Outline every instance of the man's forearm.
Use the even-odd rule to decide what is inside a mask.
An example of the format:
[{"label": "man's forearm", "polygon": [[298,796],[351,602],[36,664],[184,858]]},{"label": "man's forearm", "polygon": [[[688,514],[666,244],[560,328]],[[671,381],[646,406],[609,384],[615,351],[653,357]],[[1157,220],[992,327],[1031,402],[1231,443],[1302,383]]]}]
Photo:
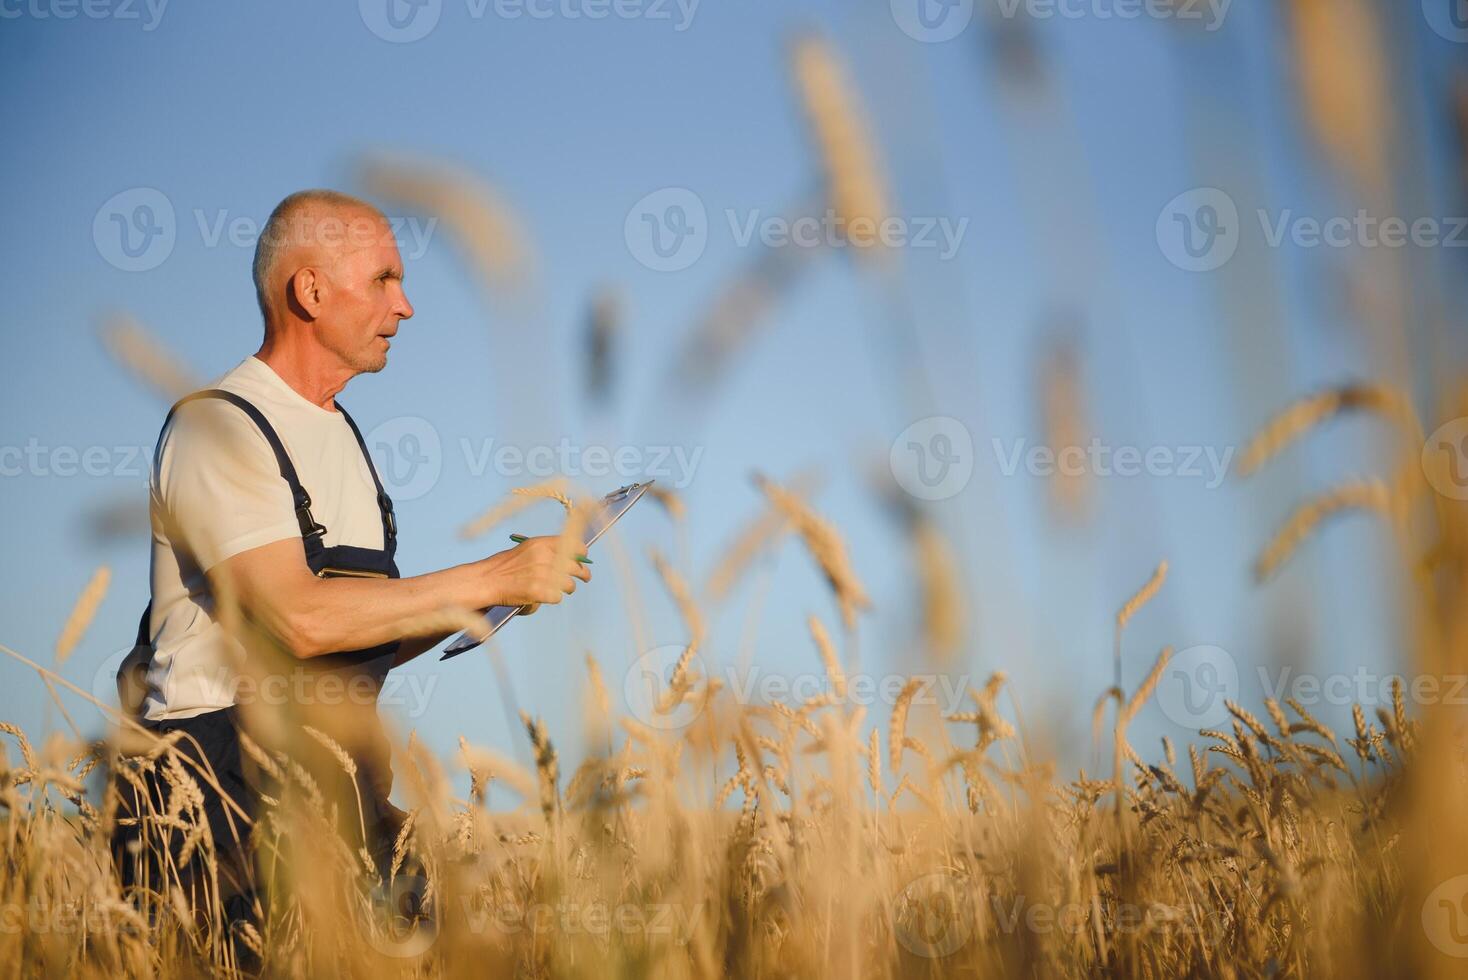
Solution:
[{"label": "man's forearm", "polygon": [[239,553],[215,565],[207,572],[214,595],[225,597],[225,608],[236,608],[295,657],[309,658],[337,652],[367,649],[413,636],[428,641],[405,646],[398,661],[403,662],[442,639],[442,623],[424,621],[447,608],[477,610],[496,605],[538,605],[574,592],[576,580],[590,581],[590,571],[562,551],[560,537],[539,536],[485,559],[410,578],[315,577],[302,559],[300,541],[285,539]]},{"label": "man's forearm", "polygon": [[436,646],[458,631],[447,631],[419,637],[409,637],[402,639],[398,648],[393,665],[394,669],[411,661]]},{"label": "man's forearm", "polygon": [[[312,584],[295,597],[296,606],[291,613],[295,651],[298,656],[311,657],[339,651],[363,649],[402,639],[412,622],[449,606],[470,609],[482,608],[486,600],[483,573],[466,564],[426,574],[402,579],[380,579],[345,577],[312,579]],[[415,657],[448,634],[441,634],[415,652]]]}]

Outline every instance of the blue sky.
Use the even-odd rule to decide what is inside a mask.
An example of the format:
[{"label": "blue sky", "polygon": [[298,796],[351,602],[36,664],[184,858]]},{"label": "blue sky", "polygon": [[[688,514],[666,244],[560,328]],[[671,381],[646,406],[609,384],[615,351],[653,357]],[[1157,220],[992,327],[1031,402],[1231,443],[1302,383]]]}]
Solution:
[{"label": "blue sky", "polygon": [[[1220,29],[1086,14],[1032,24],[1045,88],[1006,83],[982,16],[952,40],[926,44],[903,33],[888,2],[701,3],[683,13],[590,19],[568,0],[543,18],[503,16],[501,6],[442,0],[434,29],[408,44],[374,35],[372,4],[166,4],[160,16],[57,19],[57,4],[34,0],[0,21],[6,294],[0,446],[106,448],[107,475],[6,474],[0,642],[44,661],[75,596],[98,563],[113,567],[113,589],[64,675],[87,688],[106,657],[127,643],[146,594],[146,539],[89,535],[88,516],[107,506],[146,507],[145,468],[122,447],[151,446],[167,405],[117,366],[98,341],[98,321],[111,310],[133,315],[203,378],[217,376],[257,348],[260,330],[249,278],[250,246],[210,237],[221,221],[262,221],[282,195],[309,185],[359,191],[364,156],[387,152],[459,167],[492,185],[522,224],[538,272],[517,303],[476,283],[451,235],[436,232],[406,272],[416,316],[403,326],[385,373],[355,380],[341,396],[365,431],[422,418],[440,441],[439,476],[426,493],[398,501],[405,575],[473,559],[501,547],[507,527],[471,543],[455,536],[460,523],[523,482],[473,464],[485,441],[528,441],[504,394],[528,395],[550,438],[647,450],[676,440],[697,456],[685,540],[655,506],[637,509],[617,531],[654,646],[686,639],[645,558],[655,546],[701,584],[732,533],[761,507],[751,470],[783,479],[808,466],[825,474],[814,505],[839,527],[875,607],[842,649],[871,675],[925,670],[913,632],[913,572],[901,537],[864,477],[906,427],[927,415],[957,418],[973,438],[972,479],[929,511],[961,552],[971,632],[953,675],[1007,671],[1032,728],[1054,723],[1063,753],[1074,760],[1092,700],[1111,681],[1111,617],[1164,556],[1171,581],[1127,635],[1127,676],[1133,684],[1161,646],[1221,645],[1243,669],[1242,700],[1258,704],[1254,665],[1305,661],[1318,671],[1395,667],[1389,547],[1370,521],[1343,521],[1263,589],[1250,581],[1250,562],[1293,502],[1312,489],[1379,468],[1386,441],[1370,422],[1344,422],[1294,450],[1280,472],[1216,487],[1181,475],[1098,478],[1090,523],[1064,532],[1050,521],[1043,477],[1004,474],[993,444],[1043,440],[1034,368],[1051,324],[1077,324],[1092,428],[1109,446],[1234,448],[1290,398],[1336,380],[1379,373],[1380,353],[1341,294],[1355,250],[1265,246],[1253,212],[1352,215],[1358,206],[1302,125],[1283,24],[1272,4],[1234,4]],[[695,413],[668,396],[669,360],[701,311],[750,256],[725,216],[781,215],[815,187],[820,173],[786,67],[790,38],[814,30],[838,50],[869,114],[897,215],[968,222],[955,254],[899,249],[903,298],[927,392],[916,401],[898,392],[881,287],[843,252],[814,259]],[[579,709],[564,689],[593,650],[615,690],[639,649],[626,612],[627,575],[609,549],[590,588],[497,639],[520,705],[542,716],[574,755]],[[1384,20],[1395,71],[1391,100],[1403,130],[1394,214],[1462,215],[1445,86],[1465,53],[1407,3]],[[748,654],[766,672],[817,671],[804,620],[812,612],[836,628],[836,608],[812,563],[791,540],[712,616],[707,664],[716,670]],[[479,653],[443,665],[427,657],[410,669],[431,691],[430,710],[403,723],[448,753],[457,738],[514,749],[487,659]],[[1158,215],[1179,193],[1221,186],[1242,214],[1240,252],[1223,271],[1180,270],[1158,244]],[[689,267],[666,273],[641,264],[625,233],[630,208],[660,188],[687,188],[707,208],[707,248]],[[158,190],[174,211],[172,252],[146,272],[118,269],[92,230],[104,203],[140,187]],[[1413,373],[1462,363],[1461,254],[1445,248],[1404,251],[1420,303],[1435,297],[1441,343],[1413,342]],[[614,289],[623,315],[619,382],[609,412],[594,417],[575,387],[582,328],[592,296]],[[0,716],[30,729],[59,722],[34,676],[0,664]],[[1138,727],[1179,738],[1187,733],[1155,712]],[[553,506],[517,523],[531,533],[553,527]]]}]

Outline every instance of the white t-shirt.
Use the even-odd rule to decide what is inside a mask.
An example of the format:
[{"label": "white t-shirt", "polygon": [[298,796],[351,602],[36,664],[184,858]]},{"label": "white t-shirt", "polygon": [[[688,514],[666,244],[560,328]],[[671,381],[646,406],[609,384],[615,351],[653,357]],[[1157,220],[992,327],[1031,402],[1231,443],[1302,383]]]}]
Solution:
[{"label": "white t-shirt", "polygon": [[[177,410],[162,436],[150,479],[150,512],[152,529],[150,634],[154,652],[148,671],[144,716],[150,720],[185,718],[232,705],[235,672],[245,651],[213,618],[214,602],[204,572],[233,555],[283,539],[301,538],[293,497],[266,439],[245,411],[223,399],[195,399]],[[384,533],[372,475],[346,419],[303,398],[260,359],[251,355],[209,387],[234,392],[251,403],[268,419],[283,444],[311,501],[313,518],[327,528],[322,546],[350,545],[374,550],[384,548]]]}]

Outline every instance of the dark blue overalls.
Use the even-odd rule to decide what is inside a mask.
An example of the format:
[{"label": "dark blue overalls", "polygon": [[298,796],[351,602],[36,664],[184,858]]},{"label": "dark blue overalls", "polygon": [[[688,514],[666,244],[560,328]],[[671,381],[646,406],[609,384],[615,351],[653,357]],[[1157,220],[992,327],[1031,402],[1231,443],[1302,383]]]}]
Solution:
[{"label": "dark blue overalls", "polygon": [[[364,845],[386,879],[393,845],[406,815],[387,800],[392,784],[390,747],[375,707],[383,680],[393,663],[399,644],[395,641],[378,646],[302,660],[281,656],[281,668],[306,675],[312,691],[343,689],[358,691],[358,710],[322,708],[310,713],[291,703],[281,711],[287,743],[283,748],[308,772],[327,798],[338,803],[338,827],[355,854]],[[312,517],[311,500],[276,432],[258,408],[235,393],[213,388],[184,397],[170,409],[163,428],[182,405],[199,398],[224,399],[246,412],[270,444],[280,473],[292,493],[307,565],[319,577],[357,576],[399,578],[395,562],[396,526],[391,499],[384,490],[358,427],[340,404],[336,405],[358,441],[375,485],[383,528],[382,550],[343,545],[323,547],[325,528]],[[209,766],[225,793],[253,820],[260,791],[280,799],[282,788],[252,766],[247,776],[240,747],[241,715],[238,705],[183,719],[140,723],[160,735],[181,730],[191,737],[179,741],[177,748]],[[250,918],[257,894],[246,847],[236,847],[235,840],[248,841],[248,832],[211,787],[193,772],[206,798],[205,809],[219,861],[220,895],[230,919]],[[112,842],[124,886],[140,882],[145,861],[152,887],[158,887],[159,856],[138,845],[138,827],[119,823]],[[136,647],[118,672],[119,692],[132,683],[151,657],[150,606],[142,614]],[[348,750],[356,766],[355,786],[327,749],[303,732],[305,724],[325,732]],[[154,807],[160,813],[168,810],[168,786],[155,772],[144,774]],[[120,817],[134,816],[141,806],[131,785],[119,779]],[[185,884],[204,872],[197,854],[179,874]],[[365,707],[360,704],[365,689],[369,699]],[[361,797],[360,821],[355,800]],[[252,731],[255,742],[265,741]]]}]

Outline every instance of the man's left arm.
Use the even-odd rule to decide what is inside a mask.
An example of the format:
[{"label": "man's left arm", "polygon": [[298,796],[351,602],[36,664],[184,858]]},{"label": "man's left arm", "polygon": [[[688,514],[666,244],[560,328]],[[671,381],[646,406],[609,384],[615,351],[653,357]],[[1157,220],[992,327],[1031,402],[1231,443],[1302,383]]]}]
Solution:
[{"label": "man's left arm", "polygon": [[[455,634],[452,631],[429,636],[404,638],[400,642],[393,667],[400,667],[421,655]],[[532,614],[539,608],[539,604],[530,604],[519,614],[523,616]]]},{"label": "man's left arm", "polygon": [[453,632],[445,632],[427,636],[406,638],[400,641],[393,666],[398,667],[407,663],[433,648],[454,634]]}]

